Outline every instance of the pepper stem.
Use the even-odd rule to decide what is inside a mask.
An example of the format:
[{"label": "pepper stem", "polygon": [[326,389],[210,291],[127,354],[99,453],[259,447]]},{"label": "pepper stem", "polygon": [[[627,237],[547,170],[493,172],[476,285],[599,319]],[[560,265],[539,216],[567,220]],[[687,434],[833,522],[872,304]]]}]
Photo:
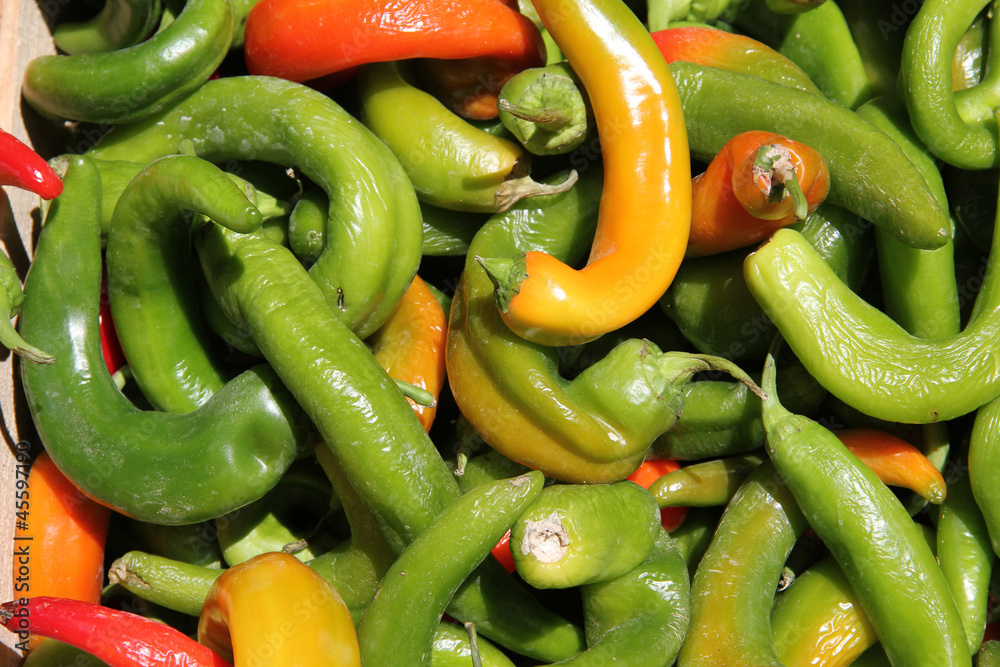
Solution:
[{"label": "pepper stem", "polygon": [[754,180],[769,202],[777,203],[789,195],[793,201],[795,219],[799,221],[804,220],[808,215],[808,202],[799,184],[792,159],[792,153],[786,148],[777,144],[768,144],[758,149],[753,165]]},{"label": "pepper stem", "polygon": [[554,107],[536,109],[514,104],[508,100],[502,98],[498,100],[498,106],[499,110],[509,113],[519,119],[539,124],[545,126],[551,126],[567,124],[573,120],[558,109]]},{"label": "pepper stem", "polygon": [[474,667],[482,667],[482,662],[478,647],[478,642],[476,629],[474,622],[465,622],[464,626],[468,633],[470,641],[472,663]]},{"label": "pepper stem", "polygon": [[[0,317],[0,344],[7,348],[25,360],[33,363],[49,365],[53,364],[55,360],[53,356],[29,344],[21,337],[7,318]],[[11,312],[10,300],[3,297],[0,306],[0,312]]]},{"label": "pepper stem", "polygon": [[433,393],[423,388],[402,380],[392,378],[404,396],[414,401],[417,405],[425,407],[436,407],[436,400]]},{"label": "pepper stem", "polygon": [[578,173],[574,169],[569,174],[564,182],[559,184],[544,184],[536,182],[529,176],[510,179],[501,184],[496,190],[494,203],[498,212],[505,211],[522,199],[529,197],[562,193],[568,191],[578,180]]}]

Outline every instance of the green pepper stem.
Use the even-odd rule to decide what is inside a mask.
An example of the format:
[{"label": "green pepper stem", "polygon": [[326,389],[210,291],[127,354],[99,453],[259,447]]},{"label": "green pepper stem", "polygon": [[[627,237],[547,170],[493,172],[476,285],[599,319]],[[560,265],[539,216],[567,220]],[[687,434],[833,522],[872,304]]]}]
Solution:
[{"label": "green pepper stem", "polygon": [[555,107],[549,107],[540,109],[536,109],[513,104],[508,100],[502,98],[498,100],[498,108],[520,119],[546,126],[560,127],[572,123],[572,119]]},{"label": "green pepper stem", "polygon": [[478,647],[478,637],[474,623],[470,622],[465,622],[464,626],[468,633],[471,647],[471,655],[473,667],[482,667],[482,662]]},{"label": "green pepper stem", "polygon": [[545,184],[536,182],[528,176],[507,180],[496,189],[495,202],[497,211],[502,212],[507,210],[516,203],[524,198],[543,195],[556,194],[568,191],[578,180],[578,173],[574,169],[569,174],[564,182],[557,184]]},{"label": "green pepper stem", "polygon": [[780,202],[785,196],[791,196],[794,206],[794,213],[796,221],[803,221],[808,215],[808,202],[799,184],[791,158],[791,152],[785,147],[775,144],[768,144],[758,149],[753,165],[753,171],[755,176],[766,174],[769,187],[764,193],[770,203]]},{"label": "green pepper stem", "polygon": [[43,364],[48,365],[53,364],[55,360],[53,356],[27,343],[17,332],[8,320],[0,318],[0,343],[25,360],[29,361],[36,364]]},{"label": "green pepper stem", "polygon": [[414,401],[417,405],[425,407],[436,407],[436,400],[433,393],[423,388],[402,380],[392,378],[404,396]]}]

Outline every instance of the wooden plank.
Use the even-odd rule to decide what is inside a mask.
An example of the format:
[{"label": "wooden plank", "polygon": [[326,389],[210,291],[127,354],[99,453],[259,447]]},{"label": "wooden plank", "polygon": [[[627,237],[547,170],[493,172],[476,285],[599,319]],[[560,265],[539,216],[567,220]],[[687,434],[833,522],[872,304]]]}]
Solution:
[{"label": "wooden plank", "polygon": [[[60,152],[56,147],[62,132],[56,124],[42,119],[25,107],[20,99],[20,80],[27,63],[36,56],[55,52],[44,10],[51,21],[64,3],[57,0],[0,0],[0,127],[33,146],[41,155],[50,156]],[[17,380],[17,363],[9,353],[5,352],[0,358],[0,408],[3,418],[0,434],[6,447],[0,448],[0,536],[4,544],[13,545],[16,460],[14,454],[16,442],[33,440],[33,428]],[[33,235],[38,227],[38,196],[9,187],[5,192],[0,189],[0,243],[11,258],[23,280],[30,261]],[[4,600],[13,599],[13,548],[7,548],[5,557],[0,563],[0,596]],[[17,637],[4,631],[0,636],[0,667],[13,667],[21,663],[21,656],[13,648]]]}]

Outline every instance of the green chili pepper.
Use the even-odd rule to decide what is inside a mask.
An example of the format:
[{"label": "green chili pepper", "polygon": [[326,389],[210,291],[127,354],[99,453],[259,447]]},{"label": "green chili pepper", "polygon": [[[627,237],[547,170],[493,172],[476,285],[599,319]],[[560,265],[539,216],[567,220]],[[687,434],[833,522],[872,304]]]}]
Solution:
[{"label": "green chili pepper", "polygon": [[142,43],[112,52],[64,56],[42,56],[31,61],[25,71],[21,91],[26,101],[41,114],[52,117],[99,123],[122,123],[147,118],[168,108],[202,85],[222,61],[228,51],[234,29],[234,14],[231,4],[225,0],[189,0],[181,14],[169,27]]},{"label": "green chili pepper", "polygon": [[222,567],[222,554],[217,539],[217,526],[211,521],[192,524],[178,525],[161,525],[126,518],[127,532],[130,539],[126,548],[138,547],[155,555],[217,570]]},{"label": "green chili pepper", "polygon": [[[290,251],[259,235],[232,235],[217,225],[206,226],[196,240],[202,265],[216,298],[231,316],[248,328],[260,349],[314,421],[326,444],[316,449],[321,457],[328,446],[359,495],[373,512],[394,551],[399,552],[425,528],[442,507],[461,494],[457,484],[407,402],[362,342],[338,322],[331,306]],[[525,588],[516,585],[498,563],[486,560],[477,576],[454,598],[451,612],[454,617],[475,622],[480,632],[507,647],[541,659],[558,660],[574,654],[582,647],[581,631],[538,605]]]},{"label": "green chili pepper", "polygon": [[806,522],[793,497],[771,463],[765,461],[748,476],[726,508],[708,548],[698,565],[691,586],[692,607],[690,629],[678,657],[678,667],[718,666],[741,667],[781,664],[776,654],[770,627],[770,612],[785,563],[798,538],[806,528]]},{"label": "green chili pepper", "polygon": [[628,572],[648,556],[656,539],[660,525],[658,508],[648,492],[633,481],[591,485],[559,484],[547,487],[516,521],[511,529],[510,545],[518,575],[535,588],[565,588],[610,580]]},{"label": "green chili pepper", "polygon": [[961,619],[943,574],[920,531],[894,494],[827,429],[805,417],[792,414],[782,407],[775,392],[774,360],[769,354],[762,381],[768,396],[763,406],[769,456],[814,531],[822,539],[847,576],[891,661],[900,665],[970,665],[971,659]]},{"label": "green chili pepper", "polygon": [[116,559],[108,569],[109,583],[119,584],[143,599],[176,611],[193,616],[198,616],[212,584],[221,574],[223,570],[188,563],[139,551],[130,551]]},{"label": "green chili pepper", "polygon": [[870,82],[873,96],[894,94],[896,90],[905,33],[914,12],[906,12],[897,3],[890,0],[871,2],[864,0],[838,0],[836,4],[844,16]]},{"label": "green chili pepper", "polygon": [[481,486],[451,502],[401,554],[386,574],[373,601],[369,604],[358,626],[358,640],[363,662],[372,667],[404,664],[415,667],[429,665],[433,634],[450,600],[463,582],[489,554],[492,548],[541,491],[543,475],[534,471],[525,475]]},{"label": "green chili pepper", "polygon": [[468,459],[460,475],[456,470],[456,476],[462,492],[466,493],[476,487],[491,482],[523,474],[529,470],[526,466],[509,459],[498,452],[491,450],[483,454]]},{"label": "green chili pepper", "polygon": [[683,460],[697,460],[746,452],[760,447],[764,441],[763,427],[760,419],[760,399],[741,383],[706,380],[692,383],[686,387],[684,396],[685,408],[677,423],[654,441],[651,451],[657,458],[669,458]]},{"label": "green chili pepper", "polygon": [[[272,162],[297,169],[321,187],[330,198],[324,250],[309,271],[344,323],[363,338],[375,331],[388,318],[414,276],[420,257],[419,206],[407,178],[397,161],[380,141],[331,99],[302,85],[266,77],[231,77],[208,82],[180,104],[163,114],[110,132],[91,153],[100,159],[146,161],[176,152],[180,142],[188,138],[199,156],[214,162],[249,159]],[[282,108],[281,115],[270,112]]]},{"label": "green chili pepper", "polygon": [[24,299],[22,286],[13,263],[5,252],[0,251],[0,344],[19,356],[25,361],[38,364],[52,364],[56,361],[53,356],[41,350],[24,340],[9,320],[19,312]]},{"label": "green chili pepper", "polygon": [[56,465],[88,495],[124,514],[156,523],[191,523],[215,517],[260,498],[277,481],[302,445],[305,429],[299,408],[267,367],[255,367],[231,381],[197,411],[182,415],[138,410],[118,391],[105,367],[98,333],[98,317],[101,271],[98,171],[84,158],[70,158],[64,194],[51,206],[28,279],[21,323],[21,332],[47,345],[62,362],[50,366],[22,365],[22,383],[39,436]]},{"label": "green chili pepper", "polygon": [[53,41],[60,51],[72,55],[110,51],[133,46],[148,37],[159,21],[161,12],[161,0],[106,0],[104,7],[93,17],[83,22],[63,22],[56,26],[52,33]]},{"label": "green chili pepper", "polygon": [[1000,398],[995,398],[977,410],[970,439],[968,452],[969,480],[973,494],[987,524],[993,551],[1000,554],[1000,487],[997,483],[996,474],[996,466],[1000,459]]},{"label": "green chili pepper", "polygon": [[568,63],[563,62],[524,70],[511,77],[501,90],[497,102],[499,117],[503,124],[531,153],[539,155],[553,155],[571,152],[582,144],[593,124],[593,114],[586,96],[575,73]]},{"label": "green chili pepper", "polygon": [[975,654],[983,640],[988,604],[989,582],[996,556],[991,545],[989,531],[982,512],[973,495],[970,479],[972,475],[961,474],[954,480],[948,479],[947,495],[939,511],[937,522],[937,559],[951,590],[961,615],[970,651]]},{"label": "green chili pepper", "polygon": [[769,6],[771,0],[753,0],[742,5],[734,21],[736,25],[783,54],[802,68],[827,98],[853,109],[873,96],[873,92],[864,63],[852,36],[849,26],[837,2],[825,2],[809,11],[793,15],[775,13]]},{"label": "green chili pepper", "polygon": [[670,533],[687,565],[689,574],[692,578],[701,560],[709,547],[720,518],[722,508],[691,508],[680,526]]},{"label": "green chili pepper", "polygon": [[134,378],[153,407],[169,412],[189,412],[197,408],[225,384],[226,372],[211,351],[211,334],[199,312],[190,256],[190,216],[184,214],[200,213],[244,233],[260,227],[263,217],[234,183],[215,166],[198,158],[178,155],[160,158],[143,169],[126,187],[116,206],[108,236],[107,251],[108,292],[117,333]]},{"label": "green chili pepper", "polygon": [[288,230],[290,249],[308,266],[314,263],[320,256],[326,245],[325,233],[327,221],[327,212],[329,208],[329,200],[325,192],[319,188],[313,188],[306,191],[295,204],[289,220]]},{"label": "green chili pepper", "polygon": [[662,476],[648,488],[659,507],[692,507],[723,506],[727,504],[749,473],[762,463],[761,457],[753,454],[728,457],[688,465]]},{"label": "green chili pepper", "polygon": [[[421,200],[445,208],[475,212],[493,212],[505,210],[523,197],[559,191],[556,186],[542,186],[529,178],[530,156],[514,142],[491,135],[470,125],[443,105],[433,96],[408,83],[401,65],[395,62],[371,64],[365,67],[360,83],[361,115],[368,128],[385,143],[400,161]],[[400,119],[401,110],[408,116]]]},{"label": "green chili pepper", "polygon": [[937,202],[918,171],[893,140],[843,106],[799,90],[740,74],[678,61],[670,65],[682,101],[691,149],[694,157],[707,163],[733,135],[752,129],[772,131],[809,145],[823,155],[830,169],[831,185],[827,201],[845,208],[885,229],[905,243],[920,248],[941,247],[950,236],[950,225],[945,211]]},{"label": "green chili pepper", "polygon": [[217,519],[219,543],[228,566],[234,566],[262,553],[277,551],[286,551],[305,563],[334,548],[336,540],[324,527],[323,522],[341,505],[333,494],[329,481],[317,464],[310,461],[299,461],[290,468],[267,494],[259,500]]},{"label": "green chili pepper", "polygon": [[475,234],[488,218],[488,215],[449,210],[421,202],[423,229],[422,254],[426,256],[459,256],[464,257]]},{"label": "green chili pepper", "polygon": [[995,667],[1000,666],[1000,641],[996,640],[989,640],[984,643],[976,655],[976,667]]},{"label": "green chili pepper", "polygon": [[588,632],[588,649],[572,659],[558,664],[566,667],[591,667],[619,662],[635,667],[659,667],[672,664],[684,639],[689,621],[690,599],[688,575],[685,562],[674,541],[661,529],[653,548],[645,560],[627,573],[609,581],[581,586],[581,593]]},{"label": "green chili pepper", "polygon": [[[998,166],[1000,159],[994,114],[1000,81],[996,68],[987,63],[985,79],[972,87],[959,92],[954,92],[952,68],[953,57],[964,34],[984,8],[991,4],[988,0],[962,0],[955,3],[936,0],[923,3],[907,31],[900,71],[900,90],[905,100],[915,132],[934,154],[947,163],[966,169],[981,169]],[[992,20],[989,30],[993,41],[1000,33],[1000,23]],[[991,64],[996,64],[1000,58],[995,49],[989,49]]]}]

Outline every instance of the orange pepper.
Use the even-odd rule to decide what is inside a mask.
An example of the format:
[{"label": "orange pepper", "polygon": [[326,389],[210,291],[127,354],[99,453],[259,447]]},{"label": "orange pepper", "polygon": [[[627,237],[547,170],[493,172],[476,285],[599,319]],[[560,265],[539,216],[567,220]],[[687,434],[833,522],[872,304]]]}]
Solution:
[{"label": "orange pepper", "polygon": [[239,667],[250,667],[254,665],[309,667],[318,666],[360,667],[360,657],[356,633],[349,610],[334,588],[316,572],[289,554],[271,552],[256,556],[224,571],[211,586],[201,612],[198,628],[198,641]]},{"label": "orange pepper", "polygon": [[578,75],[592,102],[604,167],[604,183],[597,228],[587,265],[579,271],[543,252],[533,251],[518,259],[484,259],[482,263],[497,285],[497,299],[504,321],[518,335],[543,345],[565,345],[586,342],[630,323],[654,305],[672,281],[687,246],[691,215],[690,156],[681,103],[671,72],[645,27],[621,0],[534,0],[538,15]]},{"label": "orange pepper", "polygon": [[[818,152],[808,146],[771,132],[752,131],[739,134],[729,140],[708,166],[705,172],[695,177],[692,184],[693,194],[691,231],[686,253],[687,257],[698,257],[724,252],[756,243],[765,239],[777,229],[789,225],[811,213],[824,201],[829,191],[830,177],[826,162]],[[779,185],[783,179],[794,180],[804,201],[806,210],[796,210],[795,196],[789,193],[790,184]],[[777,164],[760,166],[762,156],[782,158]]]},{"label": "orange pepper", "polygon": [[[93,603],[101,602],[105,543],[111,514],[110,509],[93,501],[76,488],[55,466],[48,454],[43,451],[32,464],[27,481],[26,493],[22,499],[25,510],[18,509],[15,527],[13,572],[14,592],[18,598],[55,597]],[[41,638],[33,636],[28,646],[34,647]],[[28,554],[19,559],[19,548]]]},{"label": "orange pepper", "polygon": [[391,2],[387,0],[260,0],[248,14],[245,30],[245,56],[249,72],[302,82],[343,72],[367,63],[416,58],[460,59],[484,56],[513,61],[519,64],[518,70],[544,63],[544,43],[538,30],[530,20],[501,0],[455,0],[428,2]]},{"label": "orange pepper", "polygon": [[[392,378],[404,381],[427,390],[437,399],[445,381],[445,348],[447,336],[447,318],[442,307],[424,281],[417,275],[402,298],[400,305],[390,318],[368,341],[375,357]],[[429,432],[436,413],[436,407],[419,405],[407,398],[425,429]]]},{"label": "orange pepper", "polygon": [[904,440],[887,432],[872,428],[850,428],[837,431],[836,434],[846,447],[867,465],[886,485],[903,487],[913,491],[932,503],[939,504],[944,501],[946,494],[946,483],[941,473],[920,450]]}]

